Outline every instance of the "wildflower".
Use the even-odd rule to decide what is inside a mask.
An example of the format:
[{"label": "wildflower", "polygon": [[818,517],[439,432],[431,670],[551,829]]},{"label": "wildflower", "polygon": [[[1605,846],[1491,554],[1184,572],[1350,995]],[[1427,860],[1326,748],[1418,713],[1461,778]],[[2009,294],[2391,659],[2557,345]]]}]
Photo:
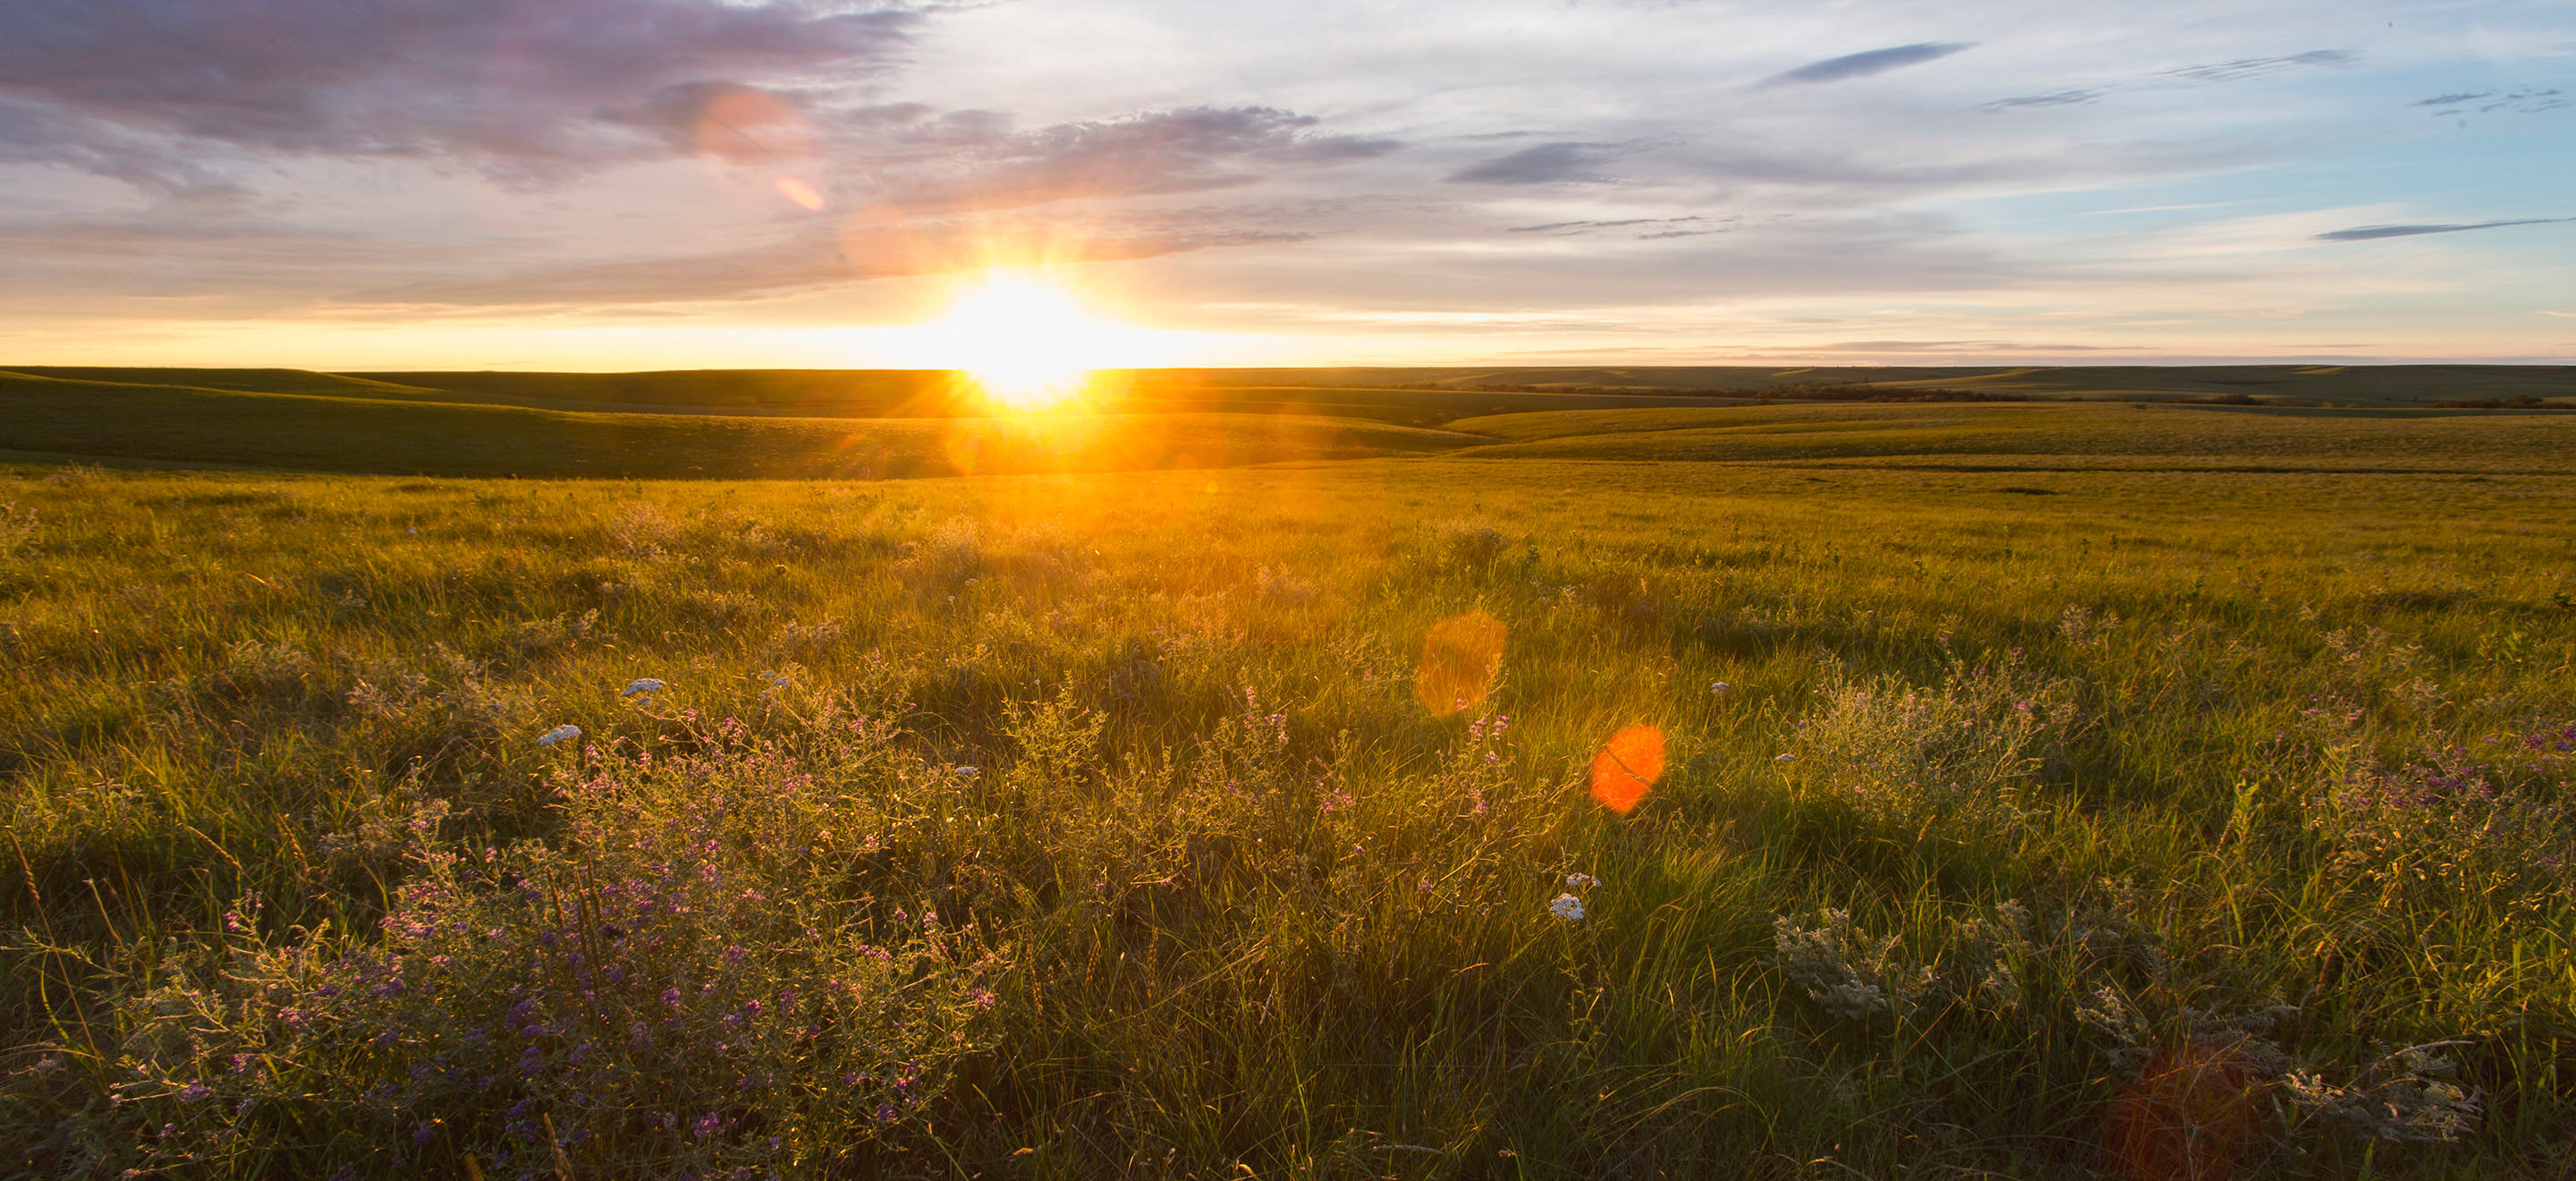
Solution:
[{"label": "wildflower", "polygon": [[436,1137],[436,1126],[432,1124],[422,1124],[414,1129],[411,1135],[412,1142],[418,1146],[426,1146]]},{"label": "wildflower", "polygon": [[565,724],[553,728],[537,739],[537,745],[550,747],[566,741],[579,739],[584,733],[577,725]]},{"label": "wildflower", "polygon": [[1725,681],[1717,681],[1711,683],[1709,691],[1714,694],[1721,694],[1729,691],[1731,687],[1729,683]]},{"label": "wildflower", "polygon": [[722,1122],[721,1117],[714,1113],[708,1113],[692,1121],[690,1130],[698,1138],[703,1139],[708,1137],[718,1130]]},{"label": "wildflower", "polygon": [[1796,756],[1792,754],[1784,753],[1775,757],[1775,763],[1786,763],[1794,761]]},{"label": "wildflower", "polygon": [[1581,873],[1574,873],[1566,876],[1564,881],[1567,886],[1579,889],[1591,888],[1599,884],[1597,879],[1590,875]]},{"label": "wildflower", "polygon": [[665,688],[665,681],[653,678],[640,678],[630,682],[621,692],[621,698],[634,696],[640,694],[649,694],[661,691]]},{"label": "wildflower", "polygon": [[987,989],[977,988],[970,993],[969,1002],[979,1009],[989,1010],[994,1006],[996,998],[994,993]]},{"label": "wildflower", "polygon": [[213,1092],[201,1082],[191,1082],[179,1091],[176,1096],[181,1102],[190,1103],[200,1102],[212,1096]]},{"label": "wildflower", "polygon": [[1571,922],[1584,920],[1587,913],[1581,901],[1572,894],[1561,894],[1549,904],[1549,911],[1556,917]]}]

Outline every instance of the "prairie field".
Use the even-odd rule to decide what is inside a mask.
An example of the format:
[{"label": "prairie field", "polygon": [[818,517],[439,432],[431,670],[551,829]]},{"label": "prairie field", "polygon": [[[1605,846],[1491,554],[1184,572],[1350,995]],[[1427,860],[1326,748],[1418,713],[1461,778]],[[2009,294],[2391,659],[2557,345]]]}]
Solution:
[{"label": "prairie field", "polygon": [[[504,479],[599,472],[816,476],[863,429],[911,472],[958,471],[955,423],[594,413],[35,375],[10,381],[0,484],[0,779],[11,863],[1,911],[8,1174],[35,1177],[879,1177],[2565,1178],[2576,1162],[2576,415],[2069,405],[1682,405],[1302,417],[1215,412],[1155,419],[1152,444],[1098,443],[930,479]],[[589,448],[597,468],[511,466]],[[133,409],[82,417],[73,394]]]}]

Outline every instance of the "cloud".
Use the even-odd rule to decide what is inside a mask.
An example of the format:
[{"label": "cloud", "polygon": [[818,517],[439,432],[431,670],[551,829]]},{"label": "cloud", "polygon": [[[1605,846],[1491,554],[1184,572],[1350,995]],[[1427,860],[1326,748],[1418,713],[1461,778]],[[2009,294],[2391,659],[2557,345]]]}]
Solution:
[{"label": "cloud", "polygon": [[2098,102],[2106,92],[2098,89],[2072,89],[2040,94],[2004,98],[1980,104],[1979,110],[1994,111],[2016,108],[2084,105]]},{"label": "cloud", "polygon": [[1987,340],[1910,341],[1905,340],[1864,340],[1805,346],[1800,347],[1815,353],[1904,353],[1927,354],[2024,352],[2056,353],[2131,351],[2121,347],[2066,344],[2037,344]]},{"label": "cloud", "polygon": [[1763,82],[1766,87],[1787,84],[1836,82],[1875,74],[1939,59],[1973,47],[1973,42],[1941,43],[1925,42],[1866,51],[1818,61],[1774,75]]},{"label": "cloud", "polygon": [[1516,185],[1556,183],[1602,183],[1610,179],[1587,171],[1594,165],[1616,156],[1619,145],[1602,143],[1556,142],[1537,145],[1473,165],[1449,175],[1446,179],[1453,183]]},{"label": "cloud", "polygon": [[1118,225],[1024,217],[973,217],[841,227],[819,222],[798,228],[778,241],[741,249],[551,266],[480,277],[417,283],[356,291],[335,298],[337,304],[406,307],[598,306],[696,302],[750,298],[874,279],[960,272],[995,266],[1076,263],[1142,259],[1213,248],[1299,240],[1299,233],[1233,225],[1187,216],[1162,219],[1134,219]]},{"label": "cloud", "polygon": [[1653,240],[1695,236],[1723,232],[1736,227],[1743,219],[1733,216],[1714,218],[1702,215],[1690,215],[1681,217],[1580,220],[1507,227],[1505,232],[1557,236],[1578,236],[1606,230],[1631,229],[1639,231],[1629,236],[1641,240]]},{"label": "cloud", "polygon": [[[2120,81],[1998,99],[1979,104],[1978,109],[1989,112],[2017,109],[2093,104],[2114,91],[2184,84],[2216,84],[2250,80],[2298,68],[2350,66],[2359,60],[2357,53],[2346,50],[2313,50],[2295,54],[2243,59],[2167,69]],[[2427,100],[2422,106],[2443,100]]]},{"label": "cloud", "polygon": [[2365,226],[2315,234],[2315,240],[2332,242],[2359,241],[2447,233],[2512,226],[2569,222],[2576,218],[2544,218],[2540,219],[2518,219],[2459,224],[2417,224]]},{"label": "cloud", "polygon": [[[1318,118],[1265,107],[1195,108],[1145,113],[1119,120],[1063,123],[1024,133],[1008,132],[1005,121],[986,120],[963,135],[927,135],[913,129],[896,138],[917,147],[925,137],[936,151],[913,158],[914,169],[895,168],[896,176],[877,196],[904,205],[971,204],[986,207],[1030,204],[1069,198],[1179,193],[1252,184],[1270,173],[1304,171],[1383,156],[1402,147],[1396,140],[1312,133]],[[915,126],[954,124],[954,118]]]},{"label": "cloud", "polygon": [[[2471,114],[2485,115],[2500,110],[2521,114],[2530,114],[2559,109],[2572,105],[2570,100],[2560,89],[2521,87],[2505,93],[2485,92],[2448,94],[2410,103],[2411,107],[2438,107],[2430,113],[2437,118]],[[2489,100],[2472,107],[2468,105],[2483,99]]]},{"label": "cloud", "polygon": [[924,16],[916,7],[712,0],[34,0],[0,4],[0,95],[43,126],[0,141],[4,159],[65,165],[175,191],[201,185],[208,148],[262,154],[437,158],[463,162],[495,177],[533,181],[675,152],[681,146],[670,127],[687,92],[746,79],[827,79],[842,86],[890,67]]},{"label": "cloud", "polygon": [[2353,64],[2359,55],[2347,50],[2313,50],[2291,55],[2239,59],[2220,63],[2189,66],[2160,71],[2160,75],[2194,82],[2211,83],[2233,82],[2266,76],[2299,67],[2341,67]]}]

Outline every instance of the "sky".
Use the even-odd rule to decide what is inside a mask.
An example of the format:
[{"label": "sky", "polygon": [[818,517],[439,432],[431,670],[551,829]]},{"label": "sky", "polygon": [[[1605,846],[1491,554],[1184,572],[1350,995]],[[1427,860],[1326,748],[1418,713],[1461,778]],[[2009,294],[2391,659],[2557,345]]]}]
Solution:
[{"label": "sky", "polygon": [[2071,364],[2437,361],[2576,364],[2576,14],[2563,3],[2169,0],[1726,3],[1719,0],[1022,0],[922,4],[727,0],[12,0],[0,5],[0,364],[273,365],[342,370],[973,366],[944,310],[992,267],[1062,285],[1100,323],[1100,364]]}]

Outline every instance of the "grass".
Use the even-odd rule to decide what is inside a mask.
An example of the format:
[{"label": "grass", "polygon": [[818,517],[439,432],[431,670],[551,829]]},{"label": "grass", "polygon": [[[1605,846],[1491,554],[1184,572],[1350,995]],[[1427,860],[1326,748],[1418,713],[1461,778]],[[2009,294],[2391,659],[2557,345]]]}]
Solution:
[{"label": "grass", "polygon": [[[530,481],[16,467],[0,480],[0,775],[17,881],[6,894],[9,1160],[25,1175],[548,1175],[1645,1177],[2150,1176],[2184,1126],[2245,1176],[2544,1177],[2576,1169],[2576,953],[2568,789],[2576,718],[2576,485],[2548,416],[2291,417],[2198,409],[1807,406],[1458,422],[1492,443],[1460,456],[898,482]],[[1608,813],[1587,790],[1601,744],[1635,725],[1661,734],[1664,770],[1633,813]],[[1415,692],[1426,681],[1482,700],[1436,713]]]},{"label": "grass", "polygon": [[988,472],[1214,466],[1444,450],[1479,441],[1449,432],[1310,414],[1061,415],[1032,423],[1012,418],[824,418],[567,412],[528,408],[89,381],[0,373],[0,448],[80,457],[180,461],[311,470],[437,474],[662,478],[872,478]]},{"label": "grass", "polygon": [[2310,467],[2437,473],[2560,473],[2576,450],[2576,422],[2548,412],[2517,413],[2427,410],[2298,410],[2062,403],[2058,404],[1897,406],[1856,404],[1682,409],[1627,409],[1476,417],[1452,421],[1446,429],[1507,440],[1461,452],[1480,457],[1668,461],[1847,461],[1923,463],[2000,462],[2015,466]]}]

